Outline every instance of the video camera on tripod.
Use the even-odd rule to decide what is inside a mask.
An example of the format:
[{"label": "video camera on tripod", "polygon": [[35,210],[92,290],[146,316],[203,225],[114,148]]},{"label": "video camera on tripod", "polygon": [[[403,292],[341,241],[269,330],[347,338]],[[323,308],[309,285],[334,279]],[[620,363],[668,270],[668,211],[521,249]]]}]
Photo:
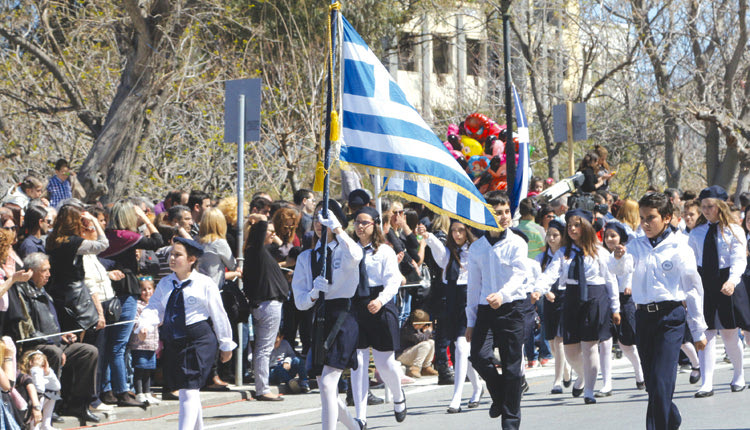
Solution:
[{"label": "video camera on tripod", "polygon": [[564,195],[569,193],[573,193],[568,199],[567,206],[571,209],[581,209],[594,212],[604,215],[608,213],[608,208],[606,204],[596,204],[593,195],[589,193],[583,193],[577,190],[583,185],[585,179],[583,173],[579,171],[572,176],[564,179],[539,194],[537,198],[540,203],[547,203]]}]

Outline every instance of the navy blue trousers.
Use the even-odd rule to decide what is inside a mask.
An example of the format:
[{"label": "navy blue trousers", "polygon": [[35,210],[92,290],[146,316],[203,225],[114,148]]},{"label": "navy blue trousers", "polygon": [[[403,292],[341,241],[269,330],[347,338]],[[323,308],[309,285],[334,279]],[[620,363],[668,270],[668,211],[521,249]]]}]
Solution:
[{"label": "navy blue trousers", "polygon": [[[520,410],[522,377],[522,350],[524,330],[524,300],[520,300],[504,304],[497,309],[493,309],[488,305],[478,305],[477,318],[472,334],[470,358],[473,367],[485,381],[493,402],[501,406],[503,429],[518,429],[520,425],[521,414]],[[492,360],[494,344],[498,345],[503,374],[499,374]]]},{"label": "navy blue trousers", "polygon": [[648,404],[646,420],[646,429],[651,430],[668,430],[680,428],[681,416],[677,407],[672,401],[675,388],[676,372],[680,349],[684,336],[686,320],[686,311],[682,305],[678,304],[672,309],[659,310],[651,313],[641,309],[636,310],[636,342],[641,361],[648,397]]}]

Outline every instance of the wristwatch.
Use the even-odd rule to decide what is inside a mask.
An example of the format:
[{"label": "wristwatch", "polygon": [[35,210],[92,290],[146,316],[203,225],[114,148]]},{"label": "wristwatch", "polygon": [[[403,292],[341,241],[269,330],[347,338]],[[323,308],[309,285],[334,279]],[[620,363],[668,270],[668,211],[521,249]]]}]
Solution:
[{"label": "wristwatch", "polygon": [[40,404],[36,404],[38,405],[32,405],[33,409],[40,411],[41,411],[42,408]]}]

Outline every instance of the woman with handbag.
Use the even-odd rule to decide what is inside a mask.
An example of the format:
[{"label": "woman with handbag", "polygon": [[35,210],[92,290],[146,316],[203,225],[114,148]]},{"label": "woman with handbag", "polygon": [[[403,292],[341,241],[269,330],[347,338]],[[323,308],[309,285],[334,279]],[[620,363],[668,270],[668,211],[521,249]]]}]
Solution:
[{"label": "woman with handbag", "polygon": [[[112,287],[121,304],[120,322],[134,321],[137,309],[137,299],[140,295],[140,286],[137,278],[138,260],[136,253],[137,249],[155,250],[163,246],[163,240],[156,228],[140,207],[135,206],[128,200],[120,200],[111,208],[108,227],[105,231],[110,245],[100,256],[108,260],[109,270],[118,269],[124,274],[124,278],[112,282]],[[104,403],[122,406],[147,406],[142,402],[138,402],[129,390],[125,354],[134,323],[130,322],[106,328],[106,339],[104,355],[100,355],[101,376],[100,383],[101,394],[100,398]],[[143,225],[148,235],[144,236],[137,232],[139,225]]]},{"label": "woman with handbag", "polygon": [[[54,224],[53,231],[47,236],[46,249],[49,257],[51,278],[48,291],[53,298],[55,303],[62,330],[81,329],[88,330],[100,324],[96,301],[84,283],[83,255],[96,255],[108,247],[109,243],[101,227],[93,216],[78,206],[71,204],[67,204],[61,208]],[[84,231],[90,227],[94,228],[96,234],[93,240],[83,238]]]}]

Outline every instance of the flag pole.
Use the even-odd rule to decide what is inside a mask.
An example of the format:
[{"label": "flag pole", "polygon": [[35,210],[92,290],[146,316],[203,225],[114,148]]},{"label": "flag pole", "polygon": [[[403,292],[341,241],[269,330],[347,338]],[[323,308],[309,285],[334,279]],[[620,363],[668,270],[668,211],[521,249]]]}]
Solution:
[{"label": "flag pole", "polygon": [[510,29],[509,22],[510,18],[509,11],[511,0],[504,0],[502,4],[504,59],[505,106],[506,112],[506,140],[505,144],[506,162],[506,189],[511,202],[513,197],[516,172],[515,147],[513,139],[513,111],[510,69],[511,56],[510,45]]}]

